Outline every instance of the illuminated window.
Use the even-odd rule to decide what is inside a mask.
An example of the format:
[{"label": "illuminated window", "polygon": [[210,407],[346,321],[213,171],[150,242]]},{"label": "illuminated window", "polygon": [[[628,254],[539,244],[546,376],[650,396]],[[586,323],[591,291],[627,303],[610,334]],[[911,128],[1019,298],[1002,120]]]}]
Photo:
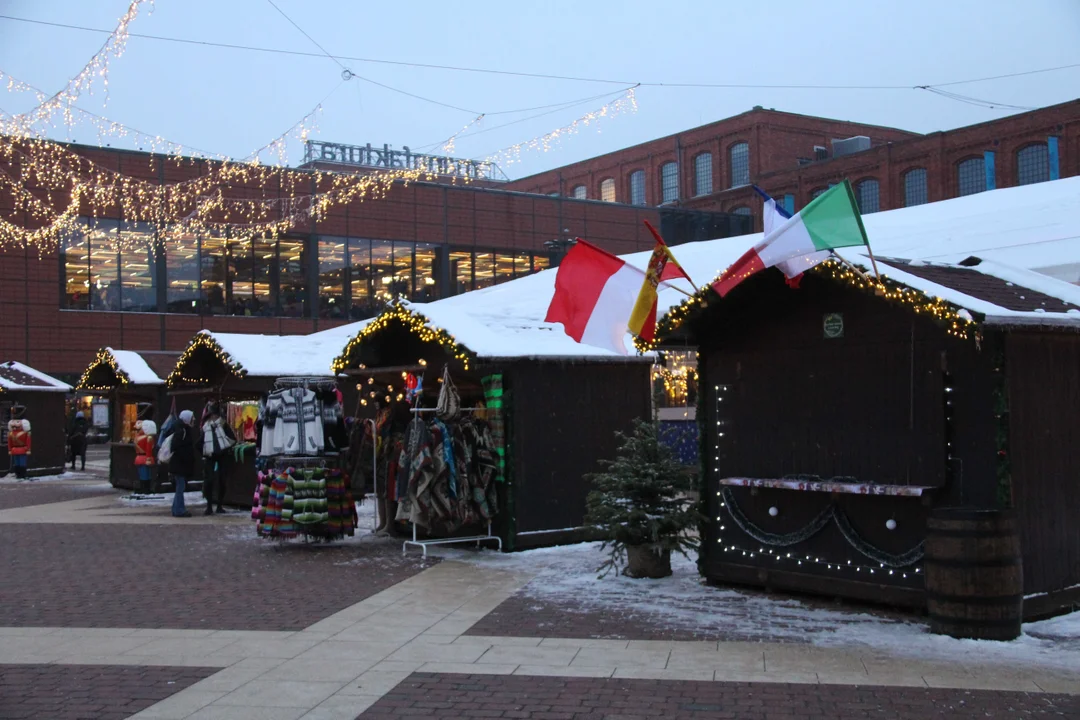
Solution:
[{"label": "illuminated window", "polygon": [[713,178],[712,157],[711,153],[706,152],[698,155],[694,158],[695,181],[695,196],[699,196],[711,194],[713,190]]},{"label": "illuminated window", "polygon": [[121,303],[121,310],[133,312],[157,312],[157,277],[156,240],[153,226],[147,223],[124,222],[121,226],[119,260]]},{"label": "illuminated window", "polygon": [[439,299],[439,291],[437,269],[438,246],[434,244],[418,243],[415,247],[415,287],[412,297],[415,302],[428,302]]},{"label": "illuminated window", "polygon": [[858,183],[855,189],[855,193],[858,207],[861,214],[867,214],[879,211],[880,207],[879,198],[879,182],[875,179],[867,179]]},{"label": "illuminated window", "polygon": [[585,185],[578,185],[573,188],[572,195],[573,199],[587,199],[587,189]]},{"label": "illuminated window", "polygon": [[475,253],[474,266],[474,275],[475,289],[480,289],[491,286],[495,284],[495,261],[492,253],[478,251]]},{"label": "illuminated window", "polygon": [[304,317],[307,303],[307,285],[304,240],[283,238],[278,240],[279,274],[279,295],[280,313],[286,317]]},{"label": "illuminated window", "polygon": [[495,279],[496,283],[502,283],[514,279],[515,256],[509,254],[495,253]]},{"label": "illuminated window", "polygon": [[471,251],[466,251],[457,250],[449,252],[450,270],[450,276],[454,284],[453,294],[457,295],[473,289],[473,255]]},{"label": "illuminated window", "polygon": [[616,193],[615,180],[612,178],[606,178],[601,182],[600,189],[601,200],[605,202],[616,202]]},{"label": "illuminated window", "polygon": [[677,163],[672,162],[663,164],[660,171],[661,175],[661,184],[662,196],[661,203],[665,203],[674,201],[678,199],[678,168]]},{"label": "illuminated window", "polygon": [[985,165],[983,157],[974,157],[960,162],[957,167],[958,179],[958,193],[960,197],[985,191],[986,187]]},{"label": "illuminated window", "polygon": [[1026,146],[1017,152],[1018,185],[1022,185],[1043,182],[1050,179],[1048,146],[1045,142]]},{"label": "illuminated window", "polygon": [[370,240],[358,238],[348,238],[348,249],[349,257],[348,268],[350,303],[350,317],[354,319],[364,319],[372,316],[375,311],[372,293],[377,289],[372,287],[373,277]]},{"label": "illuminated window", "polygon": [[904,185],[905,207],[920,205],[928,202],[927,175],[927,171],[922,168],[916,168],[909,171],[903,175]]},{"label": "illuminated window", "polygon": [[97,310],[116,311],[120,310],[120,283],[118,275],[118,263],[117,240],[119,232],[119,223],[114,220],[90,220],[86,225],[86,233],[89,239],[90,259],[89,265],[90,279],[90,309]]},{"label": "illuminated window", "polygon": [[318,244],[318,314],[319,318],[342,319],[346,317],[345,281],[346,277],[346,238],[335,238],[321,239]]},{"label": "illuminated window", "polygon": [[278,293],[276,284],[274,280],[274,273],[277,266],[277,244],[275,239],[255,239],[252,243],[253,270],[252,275],[252,296],[245,299],[246,308],[245,313],[249,312],[255,316],[271,316],[275,314],[278,303]]},{"label": "illuminated window", "polygon": [[537,255],[533,257],[533,269],[535,273],[550,268],[550,258],[538,255]]},{"label": "illuminated window", "polygon": [[90,247],[88,234],[80,231],[74,231],[64,238],[61,253],[61,257],[64,279],[64,289],[62,297],[62,307],[66,309],[89,310],[91,294],[90,271]]},{"label": "illuminated window", "polygon": [[630,192],[631,204],[636,205],[646,205],[645,179],[645,174],[643,170],[636,170],[630,176]]},{"label": "illuminated window", "polygon": [[214,234],[202,234],[200,238],[200,274],[201,306],[202,314],[222,315],[227,313],[226,283],[227,267],[226,238]]},{"label": "illuminated window", "polygon": [[177,234],[173,233],[165,240],[166,272],[166,312],[195,314],[199,313],[199,284],[200,280],[199,263],[199,243],[197,235],[191,233]]},{"label": "illuminated window", "polygon": [[393,259],[393,243],[389,241],[371,240],[371,265],[373,285],[373,301],[376,306],[384,305],[393,299],[395,278]]},{"label": "illuminated window", "polygon": [[746,143],[738,143],[729,148],[729,165],[731,176],[731,182],[730,187],[737,187],[750,184],[750,158],[749,145]]}]

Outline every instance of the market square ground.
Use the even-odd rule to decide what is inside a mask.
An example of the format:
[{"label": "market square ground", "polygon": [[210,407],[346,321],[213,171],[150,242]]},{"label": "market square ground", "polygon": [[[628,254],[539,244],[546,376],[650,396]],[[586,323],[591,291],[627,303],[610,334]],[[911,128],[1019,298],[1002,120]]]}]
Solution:
[{"label": "market square ground", "polygon": [[1013,643],[971,643],[928,635],[921,618],[874,609],[703,585],[690,560],[676,562],[675,576],[658,582],[596,577],[597,547],[589,544],[506,555],[448,549],[425,561],[401,554],[400,544],[366,534],[331,546],[276,545],[258,540],[245,513],[173,520],[164,505],[127,503],[91,468],[86,475],[23,483],[0,482],[0,541],[5,545],[7,578],[0,591],[5,614],[0,629],[0,719],[75,718],[428,718],[487,717],[552,719],[666,717],[720,718],[891,717],[1080,717],[1080,623],[1073,615],[1025,626],[1025,636]]}]

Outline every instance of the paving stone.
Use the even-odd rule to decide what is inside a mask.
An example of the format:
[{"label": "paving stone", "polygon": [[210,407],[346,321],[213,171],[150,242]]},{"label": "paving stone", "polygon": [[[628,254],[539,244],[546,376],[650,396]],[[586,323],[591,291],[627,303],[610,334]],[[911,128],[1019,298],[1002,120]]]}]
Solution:
[{"label": "paving stone", "polygon": [[641,720],[660,717],[723,720],[851,720],[867,718],[894,718],[898,720],[961,719],[995,717],[1049,718],[1080,717],[1080,696],[1016,692],[843,685],[717,682],[657,679],[547,677],[514,674],[506,676],[415,673],[358,715],[357,720],[414,720],[420,718],[515,718],[521,720]]},{"label": "paving stone", "polygon": [[0,665],[0,718],[24,720],[63,720],[79,718],[93,718],[97,720],[119,720],[129,717],[181,692],[215,672],[217,668],[141,667],[78,665]]},{"label": "paving stone", "polygon": [[[241,536],[236,527],[199,525],[99,524],[26,524],[0,524],[0,546],[4,547],[4,625],[91,628],[238,630],[301,630],[414,575],[438,561],[402,556],[399,545],[377,542],[339,545],[273,544],[256,538],[253,527],[245,527]],[[315,589],[298,602],[291,592],[266,590],[287,577],[291,586]]]}]

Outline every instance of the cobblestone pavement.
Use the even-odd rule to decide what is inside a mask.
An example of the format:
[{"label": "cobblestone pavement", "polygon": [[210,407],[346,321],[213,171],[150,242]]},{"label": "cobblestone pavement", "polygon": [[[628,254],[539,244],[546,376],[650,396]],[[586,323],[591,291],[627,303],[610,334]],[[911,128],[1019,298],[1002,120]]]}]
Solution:
[{"label": "cobblestone pavement", "polygon": [[180,691],[218,671],[218,668],[176,667],[133,667],[81,665],[77,666],[32,664],[28,665],[0,665],[0,720],[122,720]]},{"label": "cobblestone pavement", "polygon": [[657,624],[654,616],[636,609],[631,605],[620,607],[616,602],[597,607],[584,598],[573,596],[554,598],[533,596],[526,586],[473,626],[466,634],[484,636],[510,636],[646,640],[752,642],[783,642],[810,643],[814,638],[798,617],[762,617],[755,603],[797,603],[800,609],[819,609],[848,614],[851,622],[868,620],[891,622],[918,622],[919,618],[865,605],[843,605],[809,597],[772,594],[750,589],[718,593],[710,600],[709,607],[716,618],[723,618],[724,622],[712,627]]},{"label": "cobblestone pavement", "polygon": [[4,577],[0,587],[0,607],[4,607],[0,625],[25,626],[298,630],[385,589],[437,562],[403,555],[397,543],[378,541],[326,547],[296,543],[274,546],[255,537],[251,523],[229,527],[201,525],[0,524],[0,546],[5,547]]},{"label": "cobblestone pavement", "polygon": [[30,481],[21,483],[0,482],[0,510],[41,505],[98,496],[116,494],[114,489],[101,486],[99,482],[92,485],[82,484],[68,484],[63,481]]},{"label": "cobblestone pavement", "polygon": [[462,718],[501,718],[525,720],[645,720],[656,718],[707,720],[840,720],[872,718],[909,719],[944,718],[1080,718],[1080,696],[1009,692],[878,687],[871,686],[717,682],[437,674],[416,672],[359,715],[356,720],[448,720]]}]

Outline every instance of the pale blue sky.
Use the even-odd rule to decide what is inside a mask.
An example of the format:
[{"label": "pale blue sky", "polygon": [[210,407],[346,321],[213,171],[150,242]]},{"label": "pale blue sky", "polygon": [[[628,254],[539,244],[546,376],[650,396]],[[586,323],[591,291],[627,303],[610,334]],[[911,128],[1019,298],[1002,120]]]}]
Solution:
[{"label": "pale blue sky", "polygon": [[[1080,63],[1080,0],[908,0],[900,3],[863,0],[774,1],[766,4],[672,1],[435,2],[427,0],[375,3],[334,0],[275,0],[284,11],[331,53],[381,59],[638,81],[767,84],[902,85],[930,84]],[[285,130],[331,92],[321,117],[319,139],[349,143],[419,147],[445,139],[473,119],[471,114],[543,106],[619,90],[619,84],[536,79],[344,61],[356,74],[472,111],[452,110],[395,93],[355,78],[342,84],[340,67],[327,57],[293,57],[131,38],[127,53],[112,64],[110,101],[104,110],[100,92],[79,105],[127,124],[197,148],[242,157]],[[504,168],[512,178],[554,167],[742,112],[755,105],[928,132],[998,118],[1016,110],[990,110],[911,90],[691,89],[644,87],[638,90],[639,110],[582,131],[550,152],[526,154],[521,163]],[[153,13],[140,15],[132,32],[305,51],[319,51],[265,0],[158,0]],[[0,69],[53,93],[77,72],[103,41],[104,35],[0,19]],[[1043,106],[1080,97],[1080,67],[1051,73],[948,87],[954,92],[1019,106]],[[125,0],[0,0],[0,14],[110,29],[127,4]],[[456,154],[475,157],[545,133],[604,103],[599,100],[459,141]],[[0,107],[9,113],[27,110],[33,102],[0,89]],[[537,113],[487,117],[480,130]],[[72,134],[79,142],[97,142],[86,129]],[[298,144],[290,158],[299,161]]]}]

